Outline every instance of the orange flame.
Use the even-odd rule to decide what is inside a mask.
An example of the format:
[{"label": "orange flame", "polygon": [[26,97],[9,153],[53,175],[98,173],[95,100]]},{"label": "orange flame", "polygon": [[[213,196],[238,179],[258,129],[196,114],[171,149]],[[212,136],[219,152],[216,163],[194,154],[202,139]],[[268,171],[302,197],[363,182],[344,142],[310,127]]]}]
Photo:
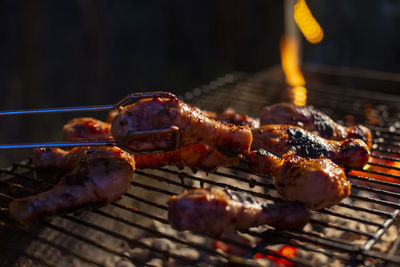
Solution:
[{"label": "orange flame", "polygon": [[298,0],[294,7],[294,18],[300,30],[304,36],[310,43],[315,44],[321,42],[324,36],[324,32],[319,24],[313,16],[308,6],[304,0]]},{"label": "orange flame", "polygon": [[286,78],[286,82],[291,86],[289,94],[291,99],[294,104],[299,105],[306,105],[307,95],[307,90],[304,86],[305,84],[305,80],[300,69],[299,58],[299,54],[298,56],[299,49],[297,40],[293,38],[283,37],[281,40],[281,46],[280,44],[281,52],[281,61],[283,70]]}]

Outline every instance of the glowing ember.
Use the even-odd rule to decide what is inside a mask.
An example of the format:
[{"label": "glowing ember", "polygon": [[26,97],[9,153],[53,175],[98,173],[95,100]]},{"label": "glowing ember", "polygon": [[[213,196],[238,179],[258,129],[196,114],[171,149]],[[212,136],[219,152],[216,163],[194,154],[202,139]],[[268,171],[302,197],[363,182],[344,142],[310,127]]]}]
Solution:
[{"label": "glowing ember", "polygon": [[[369,165],[368,163],[364,168],[365,170],[377,172],[382,174],[371,173],[367,172],[352,170],[349,174],[351,175],[369,178],[375,179],[388,182],[395,183],[400,183],[400,179],[390,177],[384,174],[393,175],[395,175],[400,177],[400,170],[399,170],[395,168],[400,168],[400,162],[383,159],[376,158],[372,158],[371,163],[374,163],[379,164],[384,166]],[[392,157],[395,158],[400,158],[398,157],[400,156],[396,155]]]},{"label": "glowing ember", "polygon": [[[255,258],[267,258],[275,263],[279,265],[282,265],[290,267],[295,266],[294,263],[284,258],[278,256],[266,255],[259,253],[258,252],[255,256]],[[292,258],[296,255],[297,251],[298,250],[294,247],[284,245],[277,251],[270,250],[272,251],[287,258]]]},{"label": "glowing ember", "polygon": [[303,86],[305,85],[305,81],[299,66],[299,60],[298,51],[299,49],[297,40],[293,38],[285,38],[285,37],[281,39],[281,59],[282,67],[286,77],[286,81],[291,87],[289,93],[293,103],[297,105],[305,105],[307,97],[307,89]]},{"label": "glowing ember", "polygon": [[311,43],[315,44],[321,42],[324,36],[324,32],[319,24],[313,16],[309,8],[304,0],[298,0],[294,7],[294,18],[300,30],[303,34],[306,39]]}]

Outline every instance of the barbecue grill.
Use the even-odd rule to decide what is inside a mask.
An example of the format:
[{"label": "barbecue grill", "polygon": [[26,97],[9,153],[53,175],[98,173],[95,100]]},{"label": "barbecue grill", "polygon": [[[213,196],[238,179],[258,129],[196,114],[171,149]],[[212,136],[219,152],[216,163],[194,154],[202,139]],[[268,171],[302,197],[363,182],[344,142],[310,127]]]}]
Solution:
[{"label": "barbecue grill", "polygon": [[[176,232],[169,227],[167,220],[167,201],[169,197],[191,187],[214,186],[248,193],[263,201],[272,202],[281,200],[270,178],[251,173],[242,165],[232,168],[219,168],[215,173],[193,172],[187,169],[180,170],[174,167],[167,167],[154,170],[136,170],[131,188],[120,200],[105,207],[44,220],[36,227],[29,229],[17,227],[8,219],[8,203],[13,198],[30,195],[50,188],[58,180],[50,173],[37,172],[30,159],[13,164],[10,168],[0,169],[0,265],[43,265],[54,266],[66,264],[80,266],[129,264],[154,266],[163,262],[174,262],[179,265],[217,265],[234,264],[248,266],[257,266],[261,264],[258,258],[287,260],[287,265],[309,266],[324,262],[351,266],[400,264],[400,257],[395,255],[397,251],[398,221],[400,210],[400,176],[395,172],[400,171],[400,124],[398,120],[400,113],[400,96],[365,89],[371,82],[393,86],[400,82],[399,75],[393,75],[351,70],[320,66],[306,65],[304,69],[307,79],[307,103],[316,107],[344,124],[351,122],[361,123],[373,130],[374,140],[372,155],[374,161],[367,170],[345,170],[352,185],[352,195],[340,204],[328,209],[313,212],[312,221],[301,231],[282,231],[267,227],[248,230],[244,233],[257,241],[251,245],[225,236],[217,240],[246,252],[239,256],[215,249],[213,240],[198,234]],[[288,100],[287,88],[280,68],[276,67],[255,74],[233,73],[216,80],[203,87],[197,88],[179,97],[184,101],[200,108],[215,111],[225,107],[233,107],[237,112],[257,117],[264,106]],[[287,245],[297,250],[295,257],[288,257],[277,252],[275,248],[281,245]],[[337,80],[351,82],[359,88],[342,87],[336,84]]]}]

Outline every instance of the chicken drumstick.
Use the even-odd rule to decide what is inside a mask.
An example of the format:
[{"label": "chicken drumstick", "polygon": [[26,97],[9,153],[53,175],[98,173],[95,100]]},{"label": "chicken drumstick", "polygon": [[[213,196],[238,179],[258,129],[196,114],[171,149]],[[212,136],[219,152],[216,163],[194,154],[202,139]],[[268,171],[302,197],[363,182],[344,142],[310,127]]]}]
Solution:
[{"label": "chicken drumstick", "polygon": [[62,178],[62,179],[55,187],[48,191],[35,195],[23,198],[12,200],[9,205],[9,213],[11,218],[21,224],[31,223],[44,216],[62,213],[88,206],[105,204],[110,203],[118,199],[128,190],[135,168],[135,163],[132,155],[116,147],[88,147],[86,148],[81,148],[82,157],[74,170]]},{"label": "chicken drumstick", "polygon": [[348,139],[341,141],[328,140],[314,134],[299,127],[288,125],[265,125],[258,128],[252,128],[253,139],[251,150],[264,149],[280,157],[281,157],[286,153],[293,150],[298,155],[305,158],[328,158],[342,166],[350,168],[362,168],[368,161],[370,157],[369,147],[360,139]]},{"label": "chicken drumstick", "polygon": [[361,139],[371,148],[372,146],[372,132],[366,127],[361,125],[357,125],[350,127],[346,127],[338,124],[325,114],[315,109],[311,106],[299,106],[288,103],[280,103],[265,107],[264,107],[261,113],[261,125],[272,124],[286,124],[298,126],[312,132],[315,132],[323,138],[334,140],[342,140],[350,138]]},{"label": "chicken drumstick", "polygon": [[250,169],[254,172],[270,176],[274,178],[274,184],[280,194],[286,199],[303,203],[308,209],[316,210],[331,206],[338,203],[344,198],[350,196],[351,185],[342,169],[330,160],[325,158],[321,159],[306,159],[289,153],[280,158],[262,149],[249,153],[246,157]]},{"label": "chicken drumstick", "polygon": [[[131,105],[122,108],[119,114],[115,116],[112,122],[111,132],[117,143],[134,151],[165,150],[170,150],[174,148],[201,143],[217,149],[222,153],[228,156],[236,156],[248,152],[252,141],[252,135],[249,127],[222,123],[209,118],[201,111],[186,104],[173,96],[170,98],[161,98],[157,97],[150,99],[145,99]],[[171,131],[169,132],[145,134],[137,135],[138,131],[149,131],[161,129],[174,129],[175,126],[179,129],[175,132]]]},{"label": "chicken drumstick", "polygon": [[267,224],[274,227],[284,229],[294,229],[302,228],[310,219],[310,212],[305,209],[302,205],[295,203],[284,204],[280,205],[276,204],[260,204],[249,195],[244,193],[240,193],[225,189],[213,188],[209,189],[201,188],[186,191],[180,195],[171,197],[168,202],[168,218],[169,222],[173,228],[181,231],[185,230],[189,230],[211,236],[217,236],[225,231],[234,230],[243,230],[248,228]]}]

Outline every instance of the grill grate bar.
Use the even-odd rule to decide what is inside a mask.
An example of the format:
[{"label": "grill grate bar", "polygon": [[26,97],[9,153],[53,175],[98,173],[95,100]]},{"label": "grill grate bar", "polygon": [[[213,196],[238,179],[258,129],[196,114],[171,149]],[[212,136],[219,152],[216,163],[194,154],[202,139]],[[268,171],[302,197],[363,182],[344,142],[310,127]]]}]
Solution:
[{"label": "grill grate bar", "polygon": [[380,146],[373,149],[374,153],[376,151],[381,152],[388,153],[396,155],[400,155],[399,148],[399,146],[393,145],[391,145],[385,142],[386,143],[381,144]]},{"label": "grill grate bar", "polygon": [[62,246],[61,246],[39,236],[34,235],[30,232],[21,228],[16,227],[5,223],[5,227],[13,231],[17,230],[27,235],[31,238],[42,243],[47,245],[50,247],[56,248],[58,250],[63,253],[65,253],[83,261],[94,264],[98,265],[102,265],[92,259],[91,259],[76,253]]},{"label": "grill grate bar", "polygon": [[[372,174],[375,174],[391,178],[400,180],[400,176],[392,174],[385,173],[376,171],[368,170],[363,170],[364,172]],[[400,186],[399,184],[398,184],[397,185],[399,188]]]},{"label": "grill grate bar", "polygon": [[[285,232],[277,230],[268,230],[268,231],[261,233],[250,231],[246,231],[245,233],[261,238],[264,240],[272,240],[272,242],[279,240],[280,243],[283,243],[297,248],[301,247],[305,247],[309,250],[319,253],[332,257],[337,257],[343,260],[349,260],[348,256],[341,258],[338,254],[337,256],[337,251],[346,252],[350,252],[347,248],[346,244],[342,244],[338,245],[334,242],[327,241],[327,242],[322,241],[318,241],[308,238],[305,236],[300,236],[289,232]],[[304,245],[297,242],[302,242],[319,246],[322,245],[327,247],[327,249],[321,250],[317,250],[309,245]],[[352,246],[350,251],[354,252],[355,250]]]},{"label": "grill grate bar", "polygon": [[158,181],[168,183],[166,184],[171,184],[176,186],[185,188],[186,189],[190,189],[194,188],[194,187],[186,185],[182,182],[177,182],[170,179],[159,176],[154,174],[148,173],[141,171],[137,170],[136,172],[141,175]]},{"label": "grill grate bar", "polygon": [[383,159],[396,162],[400,162],[400,159],[398,158],[397,158],[386,156],[381,155],[377,154],[371,153],[372,157],[379,159]]},{"label": "grill grate bar", "polygon": [[261,252],[263,256],[267,255],[269,256],[278,257],[289,261],[298,264],[295,266],[312,266],[310,263],[302,259],[295,256],[290,258],[283,256],[271,250],[263,248],[268,245],[263,241],[262,241],[257,244],[257,245],[253,250],[244,256],[246,258],[252,258],[257,255],[255,254]]},{"label": "grill grate bar", "polygon": [[155,216],[152,215],[148,213],[143,212],[139,210],[134,210],[131,208],[126,206],[119,203],[112,203],[112,205],[118,207],[127,211],[128,211],[141,215],[150,219],[158,221],[165,224],[168,224],[168,221],[162,218]]},{"label": "grill grate bar", "polygon": [[[79,219],[68,215],[66,215],[62,217],[78,224],[85,226],[90,229],[95,230],[112,237],[121,240],[123,240],[128,243],[132,243],[136,246],[145,248],[154,251],[163,255],[167,254],[170,257],[172,257],[181,261],[186,262],[189,264],[193,264],[197,262],[198,261],[193,261],[181,256],[174,253],[170,253],[169,251],[164,251],[155,247],[148,246],[148,245],[140,241],[133,239],[128,238],[115,232],[109,230],[105,228]],[[227,257],[224,255],[217,255],[225,258]]]},{"label": "grill grate bar", "polygon": [[[228,178],[244,182],[249,184],[249,187],[254,188],[252,187],[258,186],[271,189],[275,189],[274,185],[271,183],[266,183],[257,181],[251,178],[250,180],[247,178],[243,178],[237,175],[230,174],[219,172],[221,171],[215,171],[214,174]],[[252,173],[251,174],[258,177],[259,177],[264,180],[267,179],[271,181],[273,180],[271,178],[267,178],[267,176],[263,176],[258,174]],[[236,167],[234,168],[231,169],[238,170],[244,172],[245,169],[244,169]],[[249,170],[247,170],[246,173],[249,173]]]},{"label": "grill grate bar", "polygon": [[9,182],[7,181],[1,181],[0,179],[0,186],[5,186],[10,190],[19,190],[30,193],[35,194],[39,193],[40,191],[25,187],[23,185]]},{"label": "grill grate bar", "polygon": [[1,239],[0,241],[0,246],[7,250],[11,250],[15,252],[39,263],[43,265],[52,267],[56,267],[59,265],[57,265],[53,262],[48,260],[39,258],[24,251],[23,250],[10,245],[10,244],[5,245]]},{"label": "grill grate bar", "polygon": [[360,207],[352,205],[353,204],[339,203],[338,206],[346,208],[353,210],[361,211],[364,212],[368,213],[373,214],[384,217],[391,217],[392,215],[392,213],[390,212],[381,211],[376,209]]},{"label": "grill grate bar", "polygon": [[[136,183],[138,182],[132,182],[133,185],[138,186],[151,190],[159,191],[165,194],[172,195],[174,195],[174,193],[161,189],[155,188],[147,185]],[[335,216],[343,218],[344,217],[347,219],[353,220],[366,223],[367,224],[374,224],[379,227],[381,226],[372,222],[364,221],[358,218],[348,216],[344,216],[341,214],[336,213],[332,212],[329,212],[329,214]],[[159,177],[141,172],[142,175],[148,176],[152,178],[157,177],[154,179],[164,179],[166,178]],[[264,194],[258,193],[259,194],[255,194],[256,195],[260,197],[263,197]],[[182,184],[178,183],[176,183],[177,185],[182,186]],[[158,218],[154,217],[154,219],[160,220]],[[5,195],[5,197],[10,198],[9,196]],[[379,202],[384,202],[380,200],[379,200]],[[138,213],[141,211],[135,211]],[[328,211],[322,211],[326,213]],[[243,190],[249,192],[248,190]],[[254,195],[255,192],[250,192],[253,193]],[[372,199],[375,201],[376,201],[376,199]]]},{"label": "grill grate bar", "polygon": [[[369,202],[372,202],[378,204],[395,208],[399,208],[400,206],[400,204],[395,203],[393,202],[381,200],[374,198],[369,198],[360,196],[356,196],[356,194],[352,194],[351,197],[354,198],[355,198]],[[367,182],[371,182],[376,180],[370,179],[372,178],[360,177],[354,176],[354,178],[352,174],[352,178],[359,180],[360,180]],[[391,185],[391,183],[380,181],[379,180],[377,184],[385,185],[387,184]],[[361,191],[361,190],[355,187],[354,186],[354,190],[357,191]],[[365,190],[363,187],[362,190]],[[371,190],[367,190],[365,191],[369,191]],[[388,196],[390,195],[389,193]]]},{"label": "grill grate bar", "polygon": [[140,263],[144,265],[146,263],[139,258],[135,257],[134,257],[121,253],[106,246],[84,237],[81,235],[79,235],[67,230],[68,229],[61,228],[51,223],[47,222],[42,222],[43,224],[44,225],[55,230],[68,236],[70,236],[80,241],[103,250],[108,253],[125,258],[131,261],[131,262]]},{"label": "grill grate bar", "polygon": [[400,193],[390,192],[392,191],[385,191],[387,190],[373,188],[360,186],[353,183],[352,188],[357,190],[360,191],[362,190],[374,193],[378,195],[384,196],[388,196],[398,198],[400,198]]},{"label": "grill grate bar", "polygon": [[[374,237],[371,234],[359,231],[355,229],[348,228],[341,226],[334,225],[327,223],[323,221],[319,221],[315,219],[313,219],[313,222],[321,224],[327,226],[332,226],[332,228],[340,229],[345,231],[352,232],[363,235],[371,237]],[[143,202],[157,207],[159,204],[147,201]],[[131,208],[128,207],[128,208],[121,206],[120,207],[132,212],[137,212]],[[156,220],[166,224],[168,223],[167,221],[159,218],[156,218]],[[143,213],[141,213],[142,216],[149,217],[147,214]],[[163,208],[163,209],[167,210],[168,209],[165,205]],[[387,214],[385,213],[386,216],[390,215],[391,217],[391,214]],[[139,199],[138,199],[139,201],[141,200]],[[117,203],[112,203],[115,204]]]},{"label": "grill grate bar", "polygon": [[[343,254],[338,254],[334,252],[331,250],[319,250],[309,245],[300,243],[292,240],[286,240],[282,241],[283,244],[307,251],[316,252],[314,253],[322,254],[329,257],[333,257],[346,261],[350,259],[349,255]],[[256,236],[260,238],[264,238],[265,240],[265,236],[264,234],[254,233],[248,233],[248,234]],[[263,247],[267,245],[267,244],[268,243],[263,240],[258,244],[258,246]],[[308,264],[305,265],[308,266]]]},{"label": "grill grate bar", "polygon": [[372,162],[368,163],[368,165],[381,167],[391,170],[395,170],[400,171],[400,167],[392,166],[385,164],[379,163],[375,163]]},{"label": "grill grate bar", "polygon": [[368,250],[372,248],[372,246],[376,244],[377,242],[387,230],[393,224],[395,220],[395,218],[397,218],[400,213],[400,210],[395,210],[392,215],[392,217],[386,220],[383,225],[379,230],[375,232],[374,237],[374,238],[369,240],[364,246],[364,249]]},{"label": "grill grate bar", "polygon": [[175,236],[168,234],[166,234],[148,227],[143,226],[116,216],[100,210],[96,210],[95,213],[108,218],[119,221],[130,226],[134,227],[152,234],[159,237],[168,239],[178,243],[208,252],[208,253],[220,256],[227,258],[227,256],[222,253],[221,253],[216,250],[210,249],[204,246],[196,244],[197,243],[192,242],[188,242],[175,237]]},{"label": "grill grate bar", "polygon": [[325,209],[318,211],[325,214],[334,216],[350,220],[359,222],[364,224],[377,226],[378,227],[383,227],[383,225],[382,224],[366,220],[353,216],[345,214],[340,214],[334,211],[328,209]]},{"label": "grill grate bar", "polygon": [[[389,256],[365,250],[372,247],[399,215],[397,211],[390,213],[383,209],[369,209],[354,205],[341,203],[340,207],[356,211],[377,215],[383,223],[376,222],[372,224],[363,220],[359,220],[354,216],[346,216],[326,209],[320,212],[313,212],[313,218],[311,223],[343,231],[355,233],[367,237],[366,244],[362,247],[330,237],[322,237],[312,232],[296,232],[286,233],[290,238],[288,243],[298,243],[296,247],[302,247],[307,250],[313,251],[346,261],[351,260],[353,254],[359,254],[365,257],[381,258],[390,262],[394,261]],[[278,94],[286,86],[277,75],[266,76],[264,72],[256,75],[235,74],[227,76],[210,85],[199,88],[197,93],[186,93],[187,97],[202,103],[205,108],[210,107],[210,97],[214,99],[224,98],[220,101],[215,101],[215,109],[221,108],[222,104],[229,105],[237,102],[236,98],[240,97],[242,103],[253,103],[255,112],[259,107],[267,103],[276,102]],[[225,167],[213,173],[218,178],[231,179],[243,183],[240,187],[236,187],[234,183],[222,183],[213,177],[204,178],[168,169],[159,169],[156,175],[146,173],[138,170],[135,175],[160,182],[160,188],[153,187],[156,183],[144,183],[133,181],[131,186],[159,193],[167,197],[176,194],[174,190],[180,193],[180,189],[192,188],[190,183],[185,184],[185,178],[197,182],[202,186],[205,184],[229,188],[236,191],[246,192],[263,199],[280,200],[280,198],[272,197],[277,193],[270,179],[251,173],[254,178],[241,175],[235,175],[235,171],[241,171],[245,173],[249,173],[247,169],[236,168],[227,169],[233,173],[224,173]],[[351,114],[356,119],[367,117],[366,110],[367,106],[387,104],[393,105],[398,103],[393,97],[378,93],[362,94],[362,90],[331,86],[327,86],[315,83],[308,86],[310,103],[314,102],[323,107],[323,111],[329,112],[338,109],[334,104],[339,100],[346,105],[340,107],[341,114]],[[360,170],[355,170],[364,173],[368,177],[360,177],[356,175],[348,175],[353,180],[368,182],[367,186],[355,184],[349,201],[356,200],[377,204],[381,206],[399,209],[400,203],[379,199],[380,196],[388,196],[400,199],[400,194],[395,189],[400,188],[400,184],[371,179],[369,174],[379,175],[383,177],[394,178],[384,172],[372,172]],[[380,145],[373,152],[373,156],[377,159],[385,159],[400,162],[396,155],[400,155],[400,151],[394,149],[400,146],[400,132],[384,125],[379,125],[371,128],[376,131],[374,145]],[[119,202],[113,203],[113,207],[137,214],[150,221],[157,221],[167,225],[167,220],[160,217],[158,212],[153,212],[153,207],[159,209],[164,214],[168,207],[153,200],[149,200],[127,192],[122,199],[128,198],[150,206],[150,209],[136,210]],[[320,213],[377,227],[378,231],[371,233],[365,233],[358,230],[345,227],[316,218]],[[391,166],[384,163],[372,163],[371,166],[383,167],[389,170],[400,170],[400,167]],[[9,174],[16,175],[12,173],[21,167],[35,171],[30,162],[25,166],[14,165]],[[252,188],[267,190],[274,189],[266,194],[251,191],[246,189],[246,183]],[[17,191],[24,189],[18,187],[18,183],[4,183],[0,184]],[[389,186],[395,190],[391,191],[374,188],[370,184]],[[372,197],[365,197],[356,194],[363,191],[377,194]],[[125,223],[119,215],[111,215],[111,219],[120,223]],[[397,120],[383,117],[383,122],[394,124]],[[341,92],[340,95],[326,92],[326,88]],[[108,235],[110,230],[102,231],[102,226],[95,230]],[[275,231],[275,236],[282,240],[281,231]],[[265,93],[265,88],[271,84],[275,87]],[[171,184],[175,190],[168,189],[163,183]],[[98,216],[102,216],[101,210],[93,212]],[[158,236],[159,232],[155,230],[149,233]],[[2,198],[10,199],[8,191]],[[399,141],[391,146],[391,140]],[[162,250],[157,253],[164,254],[169,253]],[[215,90],[222,87],[230,90]],[[130,225],[137,228],[131,222],[125,221]],[[342,250],[345,254],[335,255]],[[200,91],[203,97],[196,97]],[[343,100],[343,94],[350,98]],[[298,242],[307,242],[311,245],[303,244]],[[398,174],[394,179],[400,179]],[[88,227],[93,228],[90,222]],[[239,108],[234,107],[239,113]],[[158,176],[158,172],[164,173]],[[149,229],[141,229],[147,232]],[[256,249],[262,249],[265,245]],[[327,253],[325,249],[331,249]],[[31,181],[36,179],[27,178]],[[38,182],[41,186],[44,183]],[[283,99],[282,95],[278,99]],[[378,112],[386,110],[377,110]],[[170,174],[175,176],[164,175]],[[272,192],[273,196],[269,196]]]},{"label": "grill grate bar", "polygon": [[140,187],[145,189],[154,191],[168,195],[173,196],[171,195],[175,195],[176,194],[169,191],[162,189],[161,189],[154,187],[132,181],[131,184],[134,186]]},{"label": "grill grate bar", "polygon": [[275,201],[279,201],[280,199],[281,198],[276,198],[269,195],[248,190],[235,186],[228,184],[223,183],[205,179],[194,176],[185,173],[164,169],[161,170],[178,175],[187,177],[193,180],[199,181],[202,184],[208,184],[225,188],[231,189],[231,190],[244,192],[254,196],[258,197]]},{"label": "grill grate bar", "polygon": [[360,235],[366,236],[367,237],[372,238],[375,236],[372,234],[367,232],[363,232],[357,229],[353,229],[339,225],[333,224],[329,222],[316,220],[317,219],[311,219],[311,223],[320,225],[321,226],[332,228],[346,232],[349,232],[354,233]]},{"label": "grill grate bar", "polygon": [[396,264],[400,264],[400,257],[395,255],[389,255],[391,256],[381,253],[380,253],[376,251],[369,250],[365,250],[361,252],[365,255],[365,256],[382,260],[388,262],[394,263]]},{"label": "grill grate bar", "polygon": [[[341,214],[335,213],[331,211],[330,210],[329,215],[336,216],[341,218],[345,217],[345,219],[361,222],[365,224],[367,224],[374,225],[379,227],[383,225],[372,222],[364,220],[354,217],[348,216],[344,216]],[[347,229],[343,227],[342,229],[346,230],[347,231],[354,231],[351,229]],[[371,236],[366,233],[362,233],[362,231],[361,234],[368,236]],[[391,214],[384,213],[385,216],[389,216]],[[379,215],[380,215],[379,212],[375,212]],[[364,210],[368,212],[370,210]],[[361,232],[358,232],[356,233],[360,233]],[[327,212],[326,212],[324,213],[329,213]],[[373,211],[372,213],[374,213]]]},{"label": "grill grate bar", "polygon": [[[111,218],[114,220],[120,221],[131,226],[150,233],[156,236],[160,236],[171,240],[171,236],[173,241],[181,243],[194,248],[203,250],[213,254],[218,253],[217,251],[201,245],[194,246],[193,243],[183,241],[172,236],[163,233],[159,231],[148,228],[126,220],[122,218],[103,212],[105,211],[96,210],[95,213]],[[232,244],[238,247],[244,248],[250,250],[254,250],[254,248],[244,243],[238,242],[230,239],[218,237],[217,240],[227,243]],[[268,250],[270,255],[276,256],[278,257],[287,258],[279,254],[277,254],[272,251]],[[290,258],[289,260],[295,263],[305,263],[299,259],[298,260]],[[209,238],[209,237],[202,234],[196,234],[202,236]],[[167,224],[169,223],[165,220],[161,223]],[[260,249],[256,251],[261,251]]]},{"label": "grill grate bar", "polygon": [[389,147],[383,146],[379,146],[381,147],[373,148],[375,149],[371,152],[377,152],[375,151],[387,153],[395,155],[400,155],[400,152],[397,150],[395,150]]},{"label": "grill grate bar", "polygon": [[138,197],[128,192],[124,194],[124,196],[141,202],[159,208],[159,209],[168,210],[167,206],[158,203],[152,202],[140,197]]}]

